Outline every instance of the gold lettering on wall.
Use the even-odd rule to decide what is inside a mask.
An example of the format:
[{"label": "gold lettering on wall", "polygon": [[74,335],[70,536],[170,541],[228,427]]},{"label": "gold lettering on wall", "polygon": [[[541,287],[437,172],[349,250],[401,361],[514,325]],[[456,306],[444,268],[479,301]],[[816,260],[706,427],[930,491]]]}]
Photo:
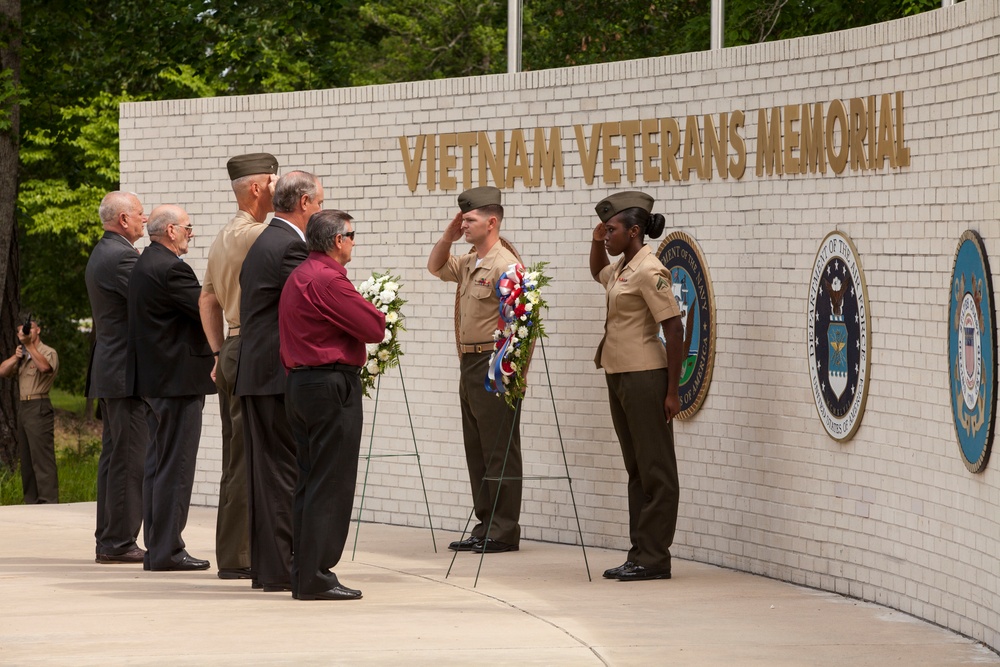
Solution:
[{"label": "gold lettering on wall", "polygon": [[910,149],[905,145],[904,98],[902,90],[863,97],[758,108],[756,133],[746,139],[746,113],[739,109],[697,116],[628,119],[573,126],[574,141],[563,143],[563,128],[558,127],[432,134],[398,137],[403,173],[410,191],[415,192],[423,181],[429,192],[488,185],[508,189],[520,182],[527,188],[565,188],[567,164],[578,169],[586,185],[612,185],[645,183],[683,182],[745,178],[749,151],[756,155],[754,174],[759,177],[794,177],[804,175],[826,175],[828,164],[833,174],[902,168],[910,165]]}]

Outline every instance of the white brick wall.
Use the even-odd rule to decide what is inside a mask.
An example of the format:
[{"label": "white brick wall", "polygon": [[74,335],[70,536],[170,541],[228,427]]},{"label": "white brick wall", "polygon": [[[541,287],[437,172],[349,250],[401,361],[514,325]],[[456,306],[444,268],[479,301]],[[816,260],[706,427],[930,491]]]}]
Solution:
[{"label": "white brick wall", "polygon": [[[505,231],[528,261],[551,262],[546,352],[586,544],[626,548],[625,478],[607,407],[603,376],[590,362],[602,331],[603,297],[586,268],[594,203],[614,188],[598,181],[585,185],[572,126],[648,118],[710,114],[739,109],[746,113],[747,173],[743,179],[659,183],[647,188],[672,227],[696,237],[707,259],[717,298],[718,338],[713,382],[707,401],[696,417],[675,427],[683,492],[674,554],[876,601],[1000,647],[1000,453],[980,475],[968,474],[960,459],[950,414],[946,350],[948,288],[958,237],[969,227],[982,234],[995,271],[1000,262],[1000,10],[994,0],[971,0],[900,21],[825,36],[672,57],[520,74],[262,96],[128,104],[121,107],[122,186],[140,193],[146,206],[178,202],[191,212],[199,234],[187,259],[202,276],[208,244],[234,210],[224,166],[234,153],[266,150],[278,155],[283,171],[301,167],[316,172],[325,184],[327,203],[354,213],[360,235],[349,274],[358,282],[375,269],[400,273],[409,304],[403,369],[435,526],[455,531],[464,527],[470,506],[457,402],[458,369],[452,334],[453,288],[426,274],[426,255],[455,210],[455,192],[428,191],[424,181],[410,194],[398,148],[398,136],[559,126],[564,137],[566,188],[507,189]],[[834,228],[852,236],[868,281],[872,327],[871,387],[863,423],[853,440],[842,444],[827,438],[812,403],[806,359],[806,312],[812,263],[821,239]],[[900,170],[755,177],[756,109],[873,95],[904,90],[911,166]],[[423,527],[427,514],[412,458],[373,460],[364,519]],[[562,474],[562,460],[539,354],[523,420],[525,475]],[[525,538],[573,542],[578,539],[565,482],[525,483],[522,523]],[[383,382],[374,451],[409,451],[412,446],[398,373]],[[217,402],[208,399],[194,503],[215,505],[221,457]],[[367,450],[373,404],[369,400],[363,450]]]}]

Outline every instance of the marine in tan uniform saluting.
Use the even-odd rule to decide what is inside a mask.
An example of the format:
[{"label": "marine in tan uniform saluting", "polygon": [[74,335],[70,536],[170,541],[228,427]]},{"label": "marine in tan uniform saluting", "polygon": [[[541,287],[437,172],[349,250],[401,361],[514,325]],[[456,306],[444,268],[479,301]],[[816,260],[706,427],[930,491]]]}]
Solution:
[{"label": "marine in tan uniform saluting", "polygon": [[[678,514],[679,486],[671,419],[680,411],[678,388],[683,356],[683,331],[680,308],[673,294],[670,273],[645,244],[645,235],[656,238],[662,233],[666,222],[661,214],[651,214],[653,198],[639,191],[618,192],[597,203],[596,210],[600,221],[593,230],[589,261],[591,275],[606,289],[607,313],[604,337],[599,346],[594,363],[606,373],[611,415],[628,475],[629,534],[632,545],[624,564],[604,571],[604,578],[631,581],[671,578],[670,552]],[[609,256],[623,256],[612,265]],[[662,328],[666,346],[657,337]]]},{"label": "marine in tan uniform saluting", "polygon": [[[465,191],[458,198],[460,210],[451,221],[429,255],[428,270],[443,281],[459,283],[459,318],[460,380],[459,391],[466,456],[477,523],[468,538],[448,545],[451,550],[494,553],[518,550],[522,467],[519,432],[519,416],[500,399],[486,390],[485,383],[489,361],[494,345],[492,335],[496,327],[499,307],[496,285],[501,275],[518,259],[500,243],[500,226],[504,215],[500,191],[493,187],[481,187]],[[450,253],[452,244],[463,238],[473,246],[475,252],[457,256]],[[484,477],[499,478],[502,469],[505,482],[501,484],[495,481],[484,482]],[[513,432],[505,468],[504,453],[513,426]],[[495,502],[496,509],[490,525]]]}]

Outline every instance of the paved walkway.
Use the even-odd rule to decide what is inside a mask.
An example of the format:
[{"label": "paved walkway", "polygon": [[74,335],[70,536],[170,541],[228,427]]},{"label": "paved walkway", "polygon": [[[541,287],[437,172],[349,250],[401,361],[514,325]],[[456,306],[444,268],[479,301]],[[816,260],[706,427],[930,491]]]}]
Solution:
[{"label": "paved walkway", "polygon": [[[450,576],[445,578],[452,554],[444,547],[455,535],[437,531],[438,553],[434,554],[429,531],[363,523],[355,561],[348,552],[336,572],[347,586],[363,589],[364,599],[356,602],[294,601],[289,594],[252,591],[248,582],[219,581],[214,572],[152,573],[131,565],[97,565],[92,561],[94,503],[0,508],[0,665],[133,665],[277,665],[398,664],[683,665],[904,666],[1000,665],[1000,657],[975,642],[893,610],[771,580],[687,561],[676,561],[671,581],[624,583],[600,579],[600,572],[623,561],[622,552],[587,549],[594,580],[588,582],[580,547],[524,541],[520,553],[487,555],[477,587],[472,587],[480,557],[460,553]],[[185,537],[192,555],[213,560],[215,509],[193,508]]]}]

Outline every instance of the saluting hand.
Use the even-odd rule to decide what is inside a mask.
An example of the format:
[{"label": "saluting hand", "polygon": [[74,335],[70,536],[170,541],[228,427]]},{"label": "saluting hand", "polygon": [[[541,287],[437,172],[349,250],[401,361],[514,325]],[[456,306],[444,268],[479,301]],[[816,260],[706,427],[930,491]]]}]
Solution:
[{"label": "saluting hand", "polygon": [[453,243],[459,240],[463,237],[462,226],[463,213],[459,211],[448,225],[445,231],[444,236]]},{"label": "saluting hand", "polygon": [[606,226],[604,222],[599,222],[594,229],[593,234],[593,240],[599,242],[603,243],[606,239],[607,235],[607,230]]}]

